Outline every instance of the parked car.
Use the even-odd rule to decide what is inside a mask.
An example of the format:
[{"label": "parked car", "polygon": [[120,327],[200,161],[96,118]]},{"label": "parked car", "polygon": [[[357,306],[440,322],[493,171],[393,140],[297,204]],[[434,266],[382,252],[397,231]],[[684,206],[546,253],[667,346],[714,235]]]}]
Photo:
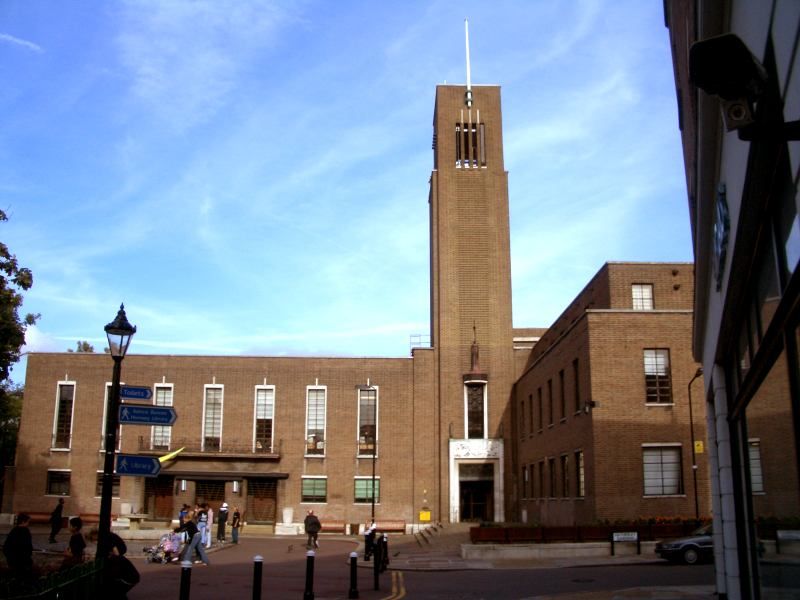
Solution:
[{"label": "parked car", "polygon": [[655,547],[655,553],[660,557],[675,562],[681,562],[692,565],[702,561],[713,560],[713,550],[712,527],[710,523],[697,529],[689,536],[672,540],[658,541]]}]

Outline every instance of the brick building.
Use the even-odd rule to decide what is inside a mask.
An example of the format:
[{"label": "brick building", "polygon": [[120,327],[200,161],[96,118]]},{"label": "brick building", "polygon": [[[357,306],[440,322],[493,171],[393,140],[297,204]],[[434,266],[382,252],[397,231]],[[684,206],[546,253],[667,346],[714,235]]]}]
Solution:
[{"label": "brick building", "polygon": [[[122,367],[122,382],[153,387],[155,404],[174,406],[179,418],[172,428],[122,425],[119,448],[126,453],[158,456],[184,449],[153,478],[121,476],[114,493],[112,513],[144,513],[155,519],[173,519],[182,503],[208,502],[215,507],[223,501],[245,508],[248,522],[275,523],[300,519],[312,507],[324,520],[352,524],[368,522],[374,506],[376,519],[417,523],[474,520],[515,520],[535,510],[528,497],[521,505],[517,454],[532,465],[547,453],[532,449],[536,436],[513,451],[518,439],[511,398],[518,375],[525,372],[517,390],[538,389],[541,367],[550,361],[567,321],[559,320],[553,329],[512,329],[507,173],[504,169],[500,93],[498,86],[439,85],[436,89],[433,124],[433,170],[430,177],[431,347],[414,348],[410,358],[308,358],[128,355]],[[50,511],[56,495],[68,496],[67,512],[95,515],[99,512],[104,418],[112,362],[102,354],[30,354],[16,468],[13,511]],[[624,317],[653,330],[646,343],[655,348],[671,347],[674,333],[656,333],[658,326],[689,331],[690,265],[605,268],[591,284],[598,292],[584,293],[568,311],[590,335],[606,331],[607,340],[595,342],[607,356],[594,358],[581,392],[581,411],[592,400],[599,405],[590,416],[570,410],[567,419],[581,430],[594,422],[591,435],[602,441],[601,423],[615,414],[614,401],[602,385],[627,379],[601,379],[600,364],[618,354],[622,300],[626,283],[610,273],[641,273],[639,283],[654,282],[656,310]],[[642,406],[642,416],[674,429],[684,427],[684,409]],[[642,357],[625,356],[635,375],[627,403],[642,401]],[[620,510],[600,507],[602,482],[590,471],[586,479],[598,493],[590,513],[581,508],[581,518]],[[611,448],[574,442],[569,449],[585,448],[587,459],[615,455]],[[690,367],[682,351],[671,356],[682,378]],[[688,443],[677,432],[646,440]],[[678,513],[687,503],[680,495],[670,510]],[[561,511],[542,511],[540,516],[562,520]],[[641,485],[631,483],[630,497],[641,494]],[[625,460],[641,461],[640,447]],[[562,369],[571,378],[571,361],[555,369]],[[588,357],[578,356],[580,369],[590,364]],[[597,303],[597,310],[583,310],[588,301]]]},{"label": "brick building", "polygon": [[799,61],[800,4],[794,0],[668,0],[663,4],[671,42],[696,270],[693,352],[705,371],[704,397],[708,405],[709,463],[713,507],[716,590],[721,599],[798,597],[797,561],[773,550],[778,530],[796,532],[800,513],[800,238],[800,207],[796,188],[800,172],[800,92]]},{"label": "brick building", "polygon": [[607,263],[539,340],[515,386],[513,407],[515,411],[516,468],[520,474],[520,513],[522,522],[562,525],[584,524],[658,516],[678,517],[695,516],[695,497],[700,517],[710,515],[706,467],[700,462],[695,490],[691,429],[700,452],[705,435],[703,401],[696,403],[691,424],[687,385],[698,371],[691,352],[693,264]]}]

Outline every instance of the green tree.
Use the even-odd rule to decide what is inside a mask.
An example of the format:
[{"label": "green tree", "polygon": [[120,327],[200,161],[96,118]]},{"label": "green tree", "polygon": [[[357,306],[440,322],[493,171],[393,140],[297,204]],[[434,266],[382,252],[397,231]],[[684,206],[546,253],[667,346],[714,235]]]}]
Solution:
[{"label": "green tree", "polygon": [[[18,312],[23,300],[22,291],[29,290],[33,283],[33,276],[31,270],[19,266],[16,256],[11,253],[6,244],[0,242],[0,386],[4,389],[9,377],[11,367],[20,358],[20,348],[25,344],[25,332],[27,327],[35,323],[40,315],[28,314],[21,319]],[[5,212],[0,210],[0,222],[8,221]],[[2,391],[0,401],[4,403],[6,392]]]},{"label": "green tree", "polygon": [[21,385],[14,385],[7,382],[0,385],[0,395],[2,395],[2,402],[0,402],[0,497],[2,499],[5,485],[5,467],[14,464],[23,399],[24,389]]},{"label": "green tree", "polygon": [[76,350],[68,349],[67,352],[88,353],[94,353],[95,351],[94,347],[87,341],[81,341],[79,340],[76,345]]}]

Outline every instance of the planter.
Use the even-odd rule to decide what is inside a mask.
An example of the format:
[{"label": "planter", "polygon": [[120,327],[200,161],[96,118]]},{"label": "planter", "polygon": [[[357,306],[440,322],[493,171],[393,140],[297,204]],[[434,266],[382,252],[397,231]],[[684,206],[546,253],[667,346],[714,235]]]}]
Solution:
[{"label": "planter", "polygon": [[537,527],[510,527],[506,529],[506,535],[508,543],[520,543],[541,542],[542,538],[542,529]]},{"label": "planter", "polygon": [[470,530],[470,539],[472,543],[493,543],[495,544],[507,542],[506,533],[506,528],[502,527],[472,527]]}]

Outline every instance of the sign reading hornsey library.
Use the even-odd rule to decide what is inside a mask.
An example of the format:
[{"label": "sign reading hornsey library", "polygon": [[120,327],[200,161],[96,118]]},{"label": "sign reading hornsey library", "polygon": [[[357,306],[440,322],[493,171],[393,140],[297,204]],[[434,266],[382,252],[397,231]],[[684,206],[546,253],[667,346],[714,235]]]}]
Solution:
[{"label": "sign reading hornsey library", "polygon": [[119,424],[126,424],[153,425],[172,426],[177,419],[177,415],[175,409],[170,407],[134,404],[121,404],[119,408]]},{"label": "sign reading hornsey library", "polygon": [[117,475],[142,476],[149,476],[153,477],[158,475],[161,468],[159,459],[156,457],[152,457],[133,455],[119,454],[117,457],[116,468],[115,470]]}]

